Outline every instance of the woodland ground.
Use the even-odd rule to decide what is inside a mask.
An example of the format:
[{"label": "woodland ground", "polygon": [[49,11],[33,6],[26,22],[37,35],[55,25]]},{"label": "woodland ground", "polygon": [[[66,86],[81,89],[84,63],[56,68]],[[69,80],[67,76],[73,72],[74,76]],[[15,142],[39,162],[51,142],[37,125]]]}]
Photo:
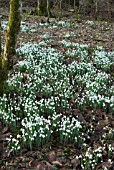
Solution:
[{"label": "woodland ground", "polygon": [[[52,40],[47,43],[46,47],[51,47],[55,49],[65,55],[65,50],[59,42],[63,40],[63,36],[66,41],[71,42],[82,44],[89,44],[91,48],[95,48],[97,46],[103,46],[106,51],[114,51],[114,23],[110,23],[103,21],[96,21],[93,19],[94,24],[92,24],[86,20],[81,20],[77,21],[70,13],[70,17],[66,18],[62,18],[59,20],[73,24],[74,23],[77,27],[69,27],[60,25],[60,26],[53,29],[50,27],[60,21],[56,18],[50,18],[49,21],[44,17],[40,17],[29,15],[24,14],[22,21],[29,24],[30,27],[37,23],[42,25],[34,28],[32,28],[36,30],[32,32],[19,32],[17,47],[19,47],[21,42],[26,42],[38,43],[42,41],[42,36],[46,34],[50,36]],[[21,149],[17,154],[13,156],[13,155],[9,157],[6,152],[6,148],[7,144],[6,139],[11,133],[10,129],[1,122],[0,125],[0,169],[9,169],[13,170],[13,169],[17,170],[21,169],[25,170],[26,169],[33,169],[40,170],[47,169],[45,170],[52,169],[59,169],[63,170],[78,169],[76,170],[83,169],[79,165],[78,161],[75,156],[80,153],[83,154],[84,151],[81,145],[77,150],[73,144],[74,143],[69,143],[66,145],[58,141],[54,140],[50,142],[50,148],[46,148],[45,144],[42,148],[36,148],[34,147],[32,151],[28,150],[25,148]],[[94,126],[95,133],[93,137],[87,141],[87,147],[93,147],[93,146],[97,148],[101,145],[100,136],[105,132],[104,127],[108,127],[114,129],[114,114],[111,114],[100,109],[95,109],[94,111],[89,107],[85,107],[83,111],[81,111],[74,106],[72,111],[75,114],[80,115],[80,121],[82,121],[85,126],[91,124]],[[108,154],[104,150],[103,157],[103,163],[99,161],[96,170],[99,169],[99,170],[103,169],[103,166],[107,167],[108,170],[114,169],[114,155],[111,156],[112,164],[110,165],[108,161]],[[114,148],[114,137],[110,140],[105,140],[107,147],[110,143]],[[113,80],[113,73],[114,69],[112,68],[110,72]],[[1,20],[7,20],[6,13]],[[2,41],[4,41],[4,32],[2,29]],[[92,119],[94,114],[94,120]],[[42,26],[43,24],[46,26]],[[73,33],[71,37],[71,33]],[[90,56],[92,55],[90,52]]]}]

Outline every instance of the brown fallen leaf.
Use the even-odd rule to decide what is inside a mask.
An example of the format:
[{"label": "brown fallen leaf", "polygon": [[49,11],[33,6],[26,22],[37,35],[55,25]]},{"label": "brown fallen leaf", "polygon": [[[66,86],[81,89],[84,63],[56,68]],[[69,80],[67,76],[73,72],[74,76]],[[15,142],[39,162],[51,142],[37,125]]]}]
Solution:
[{"label": "brown fallen leaf", "polygon": [[53,166],[49,163],[47,161],[44,161],[40,162],[37,166],[35,170],[54,170]]},{"label": "brown fallen leaf", "polygon": [[62,164],[58,161],[54,161],[51,163],[59,167],[62,167]]},{"label": "brown fallen leaf", "polygon": [[35,159],[29,162],[29,167],[36,168],[38,166],[39,162],[39,161]]},{"label": "brown fallen leaf", "polygon": [[76,158],[75,157],[72,161],[71,159],[71,163],[73,167],[73,168],[77,168],[80,163],[80,160]]},{"label": "brown fallen leaf", "polygon": [[100,120],[99,123],[100,126],[104,126],[103,127],[108,125],[109,124],[108,120]]},{"label": "brown fallen leaf", "polygon": [[104,163],[101,163],[96,166],[96,170],[101,170],[105,167],[108,169],[112,168],[111,167],[111,163],[107,162],[102,162]]},{"label": "brown fallen leaf", "polygon": [[80,112],[80,110],[78,109],[73,109],[73,112],[76,116],[78,112],[79,114]]},{"label": "brown fallen leaf", "polygon": [[114,127],[114,121],[111,121],[112,126]]},{"label": "brown fallen leaf", "polygon": [[86,122],[83,116],[81,114],[78,116],[78,120],[82,123],[86,123]]},{"label": "brown fallen leaf", "polygon": [[7,126],[3,128],[2,132],[3,134],[8,132],[8,126]]},{"label": "brown fallen leaf", "polygon": [[49,163],[50,162],[56,161],[56,155],[54,151],[50,151],[52,152],[49,152],[47,156],[48,156]]},{"label": "brown fallen leaf", "polygon": [[21,161],[21,162],[26,163],[24,162],[29,162],[30,160],[30,158],[28,157],[23,157]]}]

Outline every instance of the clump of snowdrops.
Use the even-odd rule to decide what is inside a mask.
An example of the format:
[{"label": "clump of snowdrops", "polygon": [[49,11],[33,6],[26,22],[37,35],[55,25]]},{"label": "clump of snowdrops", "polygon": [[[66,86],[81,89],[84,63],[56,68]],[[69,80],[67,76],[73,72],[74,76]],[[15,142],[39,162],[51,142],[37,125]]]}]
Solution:
[{"label": "clump of snowdrops", "polygon": [[[17,54],[21,60],[14,66],[14,72],[9,75],[7,82],[9,93],[0,98],[0,118],[13,129],[14,135],[12,135],[6,140],[8,140],[10,152],[16,152],[24,146],[32,149],[33,145],[40,146],[45,144],[48,146],[50,140],[56,138],[55,134],[58,135],[60,142],[66,143],[73,140],[75,145],[77,148],[79,144],[84,144],[89,133],[94,133],[94,129],[88,131],[78,119],[78,117],[74,117],[71,112],[71,115],[64,114],[73,106],[68,102],[72,98],[74,101],[76,106],[81,110],[83,110],[85,106],[89,106],[93,109],[99,108],[105,111],[108,110],[112,114],[114,110],[114,87],[110,75],[106,71],[111,68],[114,63],[113,57],[113,53],[105,53],[102,48],[96,48],[93,52],[93,62],[89,60],[88,53],[89,45],[81,45],[74,43],[66,42],[64,39],[61,43],[66,50],[66,54],[64,56],[50,47],[46,48],[44,40],[38,44],[27,43],[22,45],[17,51]],[[84,159],[80,154],[79,157],[82,169],[95,168],[100,159],[102,162],[102,149],[99,149],[92,151],[92,148],[85,149],[85,154]],[[110,160],[113,153],[113,147],[110,145],[108,155]],[[64,60],[68,61],[72,57],[72,62],[65,64]],[[86,134],[84,136],[83,130]],[[103,56],[101,59],[101,53]]]},{"label": "clump of snowdrops", "polygon": [[[52,48],[48,48],[43,47],[38,44],[32,44],[30,43],[22,45],[17,51],[17,54],[22,58],[15,67],[15,71],[8,77],[7,83],[10,93],[8,94],[4,94],[2,98],[0,98],[1,106],[0,110],[2,115],[0,115],[4,122],[10,126],[16,134],[8,138],[10,151],[13,152],[17,151],[24,145],[32,150],[33,144],[40,146],[44,144],[48,144],[49,140],[54,138],[54,134],[57,132],[59,135],[60,141],[66,143],[69,141],[74,140],[78,144],[78,140],[83,140],[79,130],[82,129],[81,123],[77,119],[73,117],[68,117],[63,114],[66,110],[66,109],[70,108],[68,101],[73,92],[72,91],[72,87],[69,80],[67,68],[65,64],[63,64],[62,56]],[[61,111],[59,114],[57,111],[59,108]]]}]

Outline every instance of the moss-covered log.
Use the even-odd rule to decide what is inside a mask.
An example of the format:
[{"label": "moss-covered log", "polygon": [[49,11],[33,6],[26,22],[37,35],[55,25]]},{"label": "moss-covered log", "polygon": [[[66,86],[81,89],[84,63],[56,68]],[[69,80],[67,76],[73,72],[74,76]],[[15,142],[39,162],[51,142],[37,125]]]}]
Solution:
[{"label": "moss-covered log", "polygon": [[37,0],[38,6],[37,4],[37,9],[36,10],[38,15],[41,16],[46,16],[50,17],[51,15],[50,7],[49,2],[49,0]]},{"label": "moss-covered log", "polygon": [[3,54],[0,55],[0,95],[3,94],[4,90],[4,83],[7,78],[8,73],[9,71],[13,66],[13,59],[16,51],[15,49],[17,40],[17,36],[20,29],[21,16],[20,13],[20,0],[10,0],[10,10],[8,22],[6,34],[5,39],[4,51]]}]

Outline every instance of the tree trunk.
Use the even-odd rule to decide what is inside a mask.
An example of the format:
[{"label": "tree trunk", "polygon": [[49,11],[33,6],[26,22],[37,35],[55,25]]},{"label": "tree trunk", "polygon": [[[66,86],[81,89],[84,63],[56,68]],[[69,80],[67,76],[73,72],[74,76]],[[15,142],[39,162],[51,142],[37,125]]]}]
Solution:
[{"label": "tree trunk", "polygon": [[2,50],[1,43],[1,17],[0,19],[0,57],[1,55]]},{"label": "tree trunk", "polygon": [[7,62],[9,68],[13,66],[13,57],[15,54],[15,49],[17,38],[18,32],[19,34],[20,26],[21,17],[20,14],[20,0],[10,0],[10,12],[8,24],[7,29],[5,41],[4,52],[4,56],[3,54],[5,62]]},{"label": "tree trunk", "polygon": [[16,46],[17,36],[19,32],[20,28],[21,17],[20,12],[21,12],[20,9],[21,11],[20,5],[21,1],[19,0],[10,0],[10,11],[8,23],[7,28],[5,39],[4,51],[2,55],[1,53],[0,60],[0,95],[4,93],[5,88],[4,84],[6,79],[7,79],[7,76],[9,71],[13,66],[13,58],[16,52],[15,48]]},{"label": "tree trunk", "polygon": [[50,5],[49,0],[37,0],[38,5],[37,6],[37,14],[40,16],[45,16],[50,17],[51,16]]}]

